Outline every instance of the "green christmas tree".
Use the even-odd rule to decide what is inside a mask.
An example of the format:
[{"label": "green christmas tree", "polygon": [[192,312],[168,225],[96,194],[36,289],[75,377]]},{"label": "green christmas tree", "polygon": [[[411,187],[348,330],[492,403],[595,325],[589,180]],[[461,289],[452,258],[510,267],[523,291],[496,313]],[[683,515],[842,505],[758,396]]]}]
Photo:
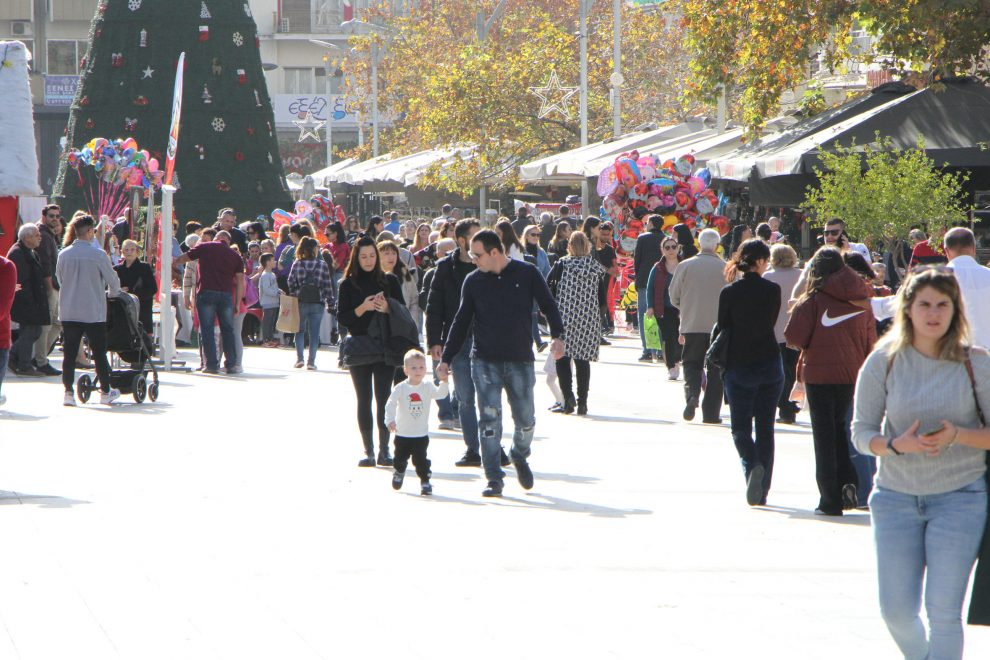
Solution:
[{"label": "green christmas tree", "polygon": [[[179,191],[175,195],[175,213],[180,222],[195,220],[211,222],[221,207],[233,207],[244,220],[291,204],[279,153],[274,118],[262,67],[256,26],[247,0],[100,0],[90,31],[88,52],[81,68],[82,74],[68,123],[66,152],[81,148],[94,138],[134,138],[164,169],[178,54],[186,52],[182,114],[176,169]],[[63,154],[53,195],[70,211],[89,208],[85,179],[75,172]]]}]

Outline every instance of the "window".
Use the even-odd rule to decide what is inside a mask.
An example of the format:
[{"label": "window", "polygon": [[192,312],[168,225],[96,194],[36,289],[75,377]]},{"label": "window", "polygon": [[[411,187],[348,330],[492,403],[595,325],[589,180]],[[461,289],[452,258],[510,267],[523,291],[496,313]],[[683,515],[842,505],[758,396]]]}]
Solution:
[{"label": "window", "polygon": [[[330,82],[330,94],[340,94],[343,90],[343,82],[342,71],[338,69],[332,72]],[[315,79],[316,89],[314,93],[325,94],[326,90],[326,83],[325,78],[326,74],[324,68],[319,68],[315,70],[316,81]]]},{"label": "window", "polygon": [[47,74],[52,75],[78,75],[80,59],[85,55],[87,47],[87,41],[63,40],[48,40],[47,45]]},{"label": "window", "polygon": [[284,70],[284,93],[289,94],[312,94],[317,93],[315,81],[315,73],[313,68],[300,68],[286,67]]}]

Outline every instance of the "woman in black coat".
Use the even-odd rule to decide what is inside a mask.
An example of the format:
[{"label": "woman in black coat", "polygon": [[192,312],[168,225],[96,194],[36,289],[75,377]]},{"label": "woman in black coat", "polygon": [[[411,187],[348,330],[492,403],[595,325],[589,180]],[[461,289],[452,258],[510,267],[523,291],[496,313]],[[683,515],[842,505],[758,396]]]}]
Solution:
[{"label": "woman in black coat", "polygon": [[158,291],[158,287],[152,267],[139,259],[139,246],[134,240],[126,239],[121,248],[123,259],[114,269],[120,280],[121,290],[137,297],[139,302],[139,320],[143,327],[145,334],[153,335],[153,327],[152,314],[155,295]]},{"label": "woman in black coat", "polygon": [[[340,324],[346,327],[352,338],[366,336],[373,321],[379,314],[388,314],[388,298],[404,304],[402,289],[398,277],[382,271],[378,248],[373,238],[365,236],[357,240],[352,250],[344,276],[339,286],[338,317]],[[385,424],[385,405],[390,394],[396,369],[385,362],[384,353],[381,360],[370,364],[350,365],[348,368],[357,399],[357,419],[366,457],[359,462],[360,467],[392,466],[392,459],[389,449],[389,431]],[[372,413],[372,396],[376,402],[376,413],[379,438],[379,449],[376,462],[373,439],[374,425]],[[347,353],[347,343],[342,345],[342,352]]]},{"label": "woman in black coat", "polygon": [[[36,249],[41,244],[41,235],[36,225],[26,224],[18,231],[18,240],[11,248],[6,256],[17,268],[17,282],[20,286],[20,290],[16,291],[10,313],[10,318],[19,324],[18,339],[13,344],[10,351],[10,360],[13,371],[19,375],[32,376],[44,375],[33,367],[31,360],[35,341],[40,337],[43,326],[50,325],[51,321],[44,278],[44,271]],[[2,364],[0,369],[6,369],[8,365]]]}]

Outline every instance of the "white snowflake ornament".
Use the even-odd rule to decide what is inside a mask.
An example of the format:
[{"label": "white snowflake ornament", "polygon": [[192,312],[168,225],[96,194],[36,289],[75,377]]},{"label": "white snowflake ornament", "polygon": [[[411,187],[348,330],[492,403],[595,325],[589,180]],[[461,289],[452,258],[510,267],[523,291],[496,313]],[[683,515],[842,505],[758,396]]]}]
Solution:
[{"label": "white snowflake ornament", "polygon": [[200,19],[208,19],[212,17],[204,0],[201,4],[201,10]]},{"label": "white snowflake ornament", "polygon": [[128,7],[132,12],[140,9],[142,4],[142,0],[128,0]]},{"label": "white snowflake ornament", "polygon": [[244,40],[242,35],[238,32],[234,32],[232,36],[233,43],[238,47],[243,46]]},{"label": "white snowflake ornament", "polygon": [[226,126],[225,121],[219,117],[215,117],[211,123],[212,127],[215,132],[223,132]]}]

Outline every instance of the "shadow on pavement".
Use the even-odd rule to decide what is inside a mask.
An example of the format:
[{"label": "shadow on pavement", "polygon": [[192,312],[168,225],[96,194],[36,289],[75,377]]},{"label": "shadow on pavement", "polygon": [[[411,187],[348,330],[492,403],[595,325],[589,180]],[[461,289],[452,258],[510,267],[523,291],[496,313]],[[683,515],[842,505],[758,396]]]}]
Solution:
[{"label": "shadow on pavement", "polygon": [[870,517],[868,513],[837,516],[824,516],[816,515],[810,510],[798,509],[772,505],[765,505],[760,507],[754,507],[753,510],[786,515],[791,519],[806,520],[835,524],[862,526],[870,527]]},{"label": "shadow on pavement", "polygon": [[77,409],[88,410],[100,413],[158,415],[163,414],[174,406],[166,402],[158,401],[153,403],[147,402],[138,404],[132,401],[123,400],[126,395],[122,395],[123,403],[118,403],[108,406],[97,403],[77,404]]},{"label": "shadow on pavement", "polygon": [[593,421],[608,422],[625,422],[632,423],[657,424],[674,425],[675,421],[660,419],[633,417],[627,417],[589,414],[585,418]]},{"label": "shadow on pavement", "polygon": [[475,506],[483,506],[483,502],[468,500],[441,495],[435,492],[429,496],[425,496],[410,492],[404,493],[404,495],[422,500],[449,503],[461,504]]},{"label": "shadow on pavement", "polygon": [[29,504],[40,506],[42,508],[70,508],[79,504],[88,504],[91,502],[76,500],[55,496],[25,494],[16,492],[0,490],[0,506],[22,505]]},{"label": "shadow on pavement", "polygon": [[[525,507],[558,511],[572,513],[584,513],[595,517],[618,518],[624,518],[630,515],[652,515],[653,511],[641,509],[621,509],[573,501],[557,497],[531,492],[526,499],[504,496],[499,500],[494,498],[491,503],[511,502]],[[540,501],[533,498],[540,498],[545,501]]]},{"label": "shadow on pavement", "polygon": [[10,410],[0,410],[0,420],[19,421],[39,421],[49,418],[46,416],[39,416],[29,415],[8,411]]},{"label": "shadow on pavement", "polygon": [[443,473],[433,472],[431,479],[438,479],[446,481],[464,482],[477,481],[484,476],[480,473],[473,474],[469,473]]},{"label": "shadow on pavement", "polygon": [[596,477],[585,476],[560,473],[545,473],[535,472],[534,476],[537,480],[556,481],[571,483],[586,484],[596,483],[601,480]]}]

